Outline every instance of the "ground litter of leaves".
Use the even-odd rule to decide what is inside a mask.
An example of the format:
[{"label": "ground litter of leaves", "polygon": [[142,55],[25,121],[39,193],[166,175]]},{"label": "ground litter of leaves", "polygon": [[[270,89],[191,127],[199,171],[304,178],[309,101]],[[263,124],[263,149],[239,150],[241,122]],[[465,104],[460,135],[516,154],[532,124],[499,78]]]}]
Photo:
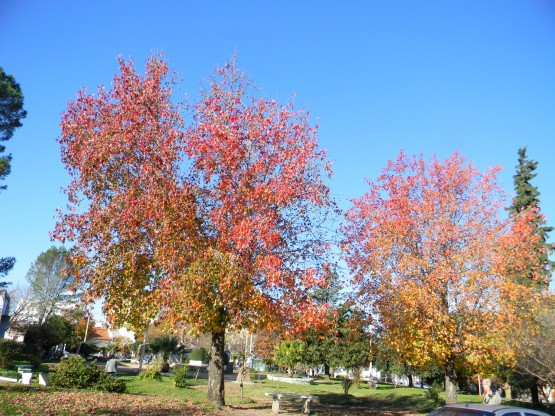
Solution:
[{"label": "ground litter of leaves", "polygon": [[[129,415],[144,416],[189,415],[193,416],[210,414],[193,404],[181,400],[164,397],[143,396],[127,394],[114,394],[95,392],[73,391],[62,391],[36,392],[31,391],[15,395],[8,400],[9,404],[26,410],[16,414],[21,415],[74,415],[78,416],[85,415]],[[0,413],[2,415],[16,413]]]},{"label": "ground litter of leaves", "polygon": [[[36,416],[41,415],[68,415],[83,416],[87,415],[140,416],[166,416],[170,415],[205,416],[254,416],[273,415],[270,403],[256,403],[255,407],[227,406],[221,409],[211,411],[180,399],[165,397],[148,396],[131,394],[115,394],[87,391],[66,390],[48,391],[21,386],[17,394],[10,394],[0,388],[0,415]],[[413,416],[413,414],[401,412],[381,411],[373,409],[350,408],[347,406],[331,410],[315,409],[314,413],[321,416]],[[279,412],[286,415],[302,415],[301,409],[289,408]]]}]

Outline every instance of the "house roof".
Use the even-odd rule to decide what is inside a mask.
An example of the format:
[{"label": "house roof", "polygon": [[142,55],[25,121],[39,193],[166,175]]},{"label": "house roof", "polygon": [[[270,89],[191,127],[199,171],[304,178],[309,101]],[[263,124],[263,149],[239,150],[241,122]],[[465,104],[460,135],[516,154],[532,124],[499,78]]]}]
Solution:
[{"label": "house roof", "polygon": [[97,327],[93,328],[88,338],[90,340],[112,341],[112,337],[111,337],[108,329],[101,328]]}]

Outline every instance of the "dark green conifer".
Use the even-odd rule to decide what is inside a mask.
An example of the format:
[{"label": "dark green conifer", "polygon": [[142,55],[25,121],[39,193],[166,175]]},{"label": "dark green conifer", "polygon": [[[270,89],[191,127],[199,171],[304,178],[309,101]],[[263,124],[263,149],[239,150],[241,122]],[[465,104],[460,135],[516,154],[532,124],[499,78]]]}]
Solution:
[{"label": "dark green conifer", "polygon": [[[23,100],[24,98],[19,85],[15,80],[13,76],[5,73],[1,66],[0,69],[0,142],[9,140],[14,135],[14,130],[22,125],[20,120],[26,117],[26,112],[23,108]],[[0,144],[0,181],[4,180],[10,172],[11,155],[3,155],[6,146]],[[13,267],[16,260],[12,257],[0,258],[0,278],[3,278]],[[5,287],[10,283],[6,282],[0,282],[0,288]],[[0,186],[0,190],[6,189],[6,185]]]},{"label": "dark green conifer", "polygon": [[[526,209],[535,209],[540,214],[540,202],[539,198],[540,194],[539,190],[531,182],[537,175],[535,171],[538,165],[538,161],[529,160],[526,154],[526,146],[518,150],[518,164],[516,167],[516,173],[513,177],[516,196],[513,201],[513,203],[509,208],[510,215],[515,215]],[[545,225],[545,218],[541,215],[538,215],[534,225],[536,229],[535,233],[541,237],[539,243],[542,249],[538,255],[539,272],[543,279],[543,283],[542,288],[547,288],[551,279],[552,271],[555,266],[555,262],[549,259],[549,255],[553,252],[555,245],[548,242],[548,235],[554,228]]]},{"label": "dark green conifer", "polygon": [[[519,159],[514,177],[514,187],[516,194],[512,205],[508,208],[511,215],[517,215],[524,210],[529,209],[536,209],[540,215],[540,191],[530,182],[538,175],[534,172],[537,168],[539,162],[528,159],[526,153],[526,146],[518,150]],[[547,242],[549,232],[553,231],[553,227],[546,226],[544,217],[539,215],[534,223],[536,235],[540,236],[538,243],[543,250],[538,250],[538,269],[530,272],[528,276],[521,276],[522,282],[533,283],[537,281],[532,280],[533,272],[536,271],[543,277],[543,282],[537,283],[539,290],[547,290],[549,284],[555,262],[550,260],[549,256],[553,251],[555,245]],[[530,390],[533,405],[539,405],[539,378],[514,371],[509,376],[511,384],[517,386],[527,386]]]}]

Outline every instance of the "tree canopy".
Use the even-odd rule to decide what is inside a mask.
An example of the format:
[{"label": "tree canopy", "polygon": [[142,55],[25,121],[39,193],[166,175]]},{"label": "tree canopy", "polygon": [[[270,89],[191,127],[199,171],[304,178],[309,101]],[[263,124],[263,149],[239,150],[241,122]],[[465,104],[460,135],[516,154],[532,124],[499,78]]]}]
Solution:
[{"label": "tree canopy", "polygon": [[503,203],[502,192],[495,179],[498,168],[481,174],[458,153],[441,162],[436,157],[427,163],[422,156],[409,158],[402,151],[395,161],[390,161],[376,182],[368,181],[369,189],[363,196],[353,201],[353,207],[346,213],[347,225],[343,228],[345,257],[352,273],[358,301],[376,316],[382,342],[400,356],[405,363],[422,368],[431,365],[440,365],[446,373],[447,402],[456,402],[456,366],[461,365],[477,370],[496,365],[495,361],[511,360],[515,353],[505,346],[505,337],[522,308],[522,302],[532,301],[509,275],[526,269],[536,255],[533,232],[530,223],[532,211],[505,220],[501,218]]},{"label": "tree canopy", "polygon": [[[22,126],[21,119],[26,118],[26,112],[23,108],[23,95],[20,87],[13,76],[5,73],[2,67],[0,67],[0,142],[7,141],[13,136],[15,129]],[[11,155],[2,155],[5,151],[5,146],[0,144],[0,182],[4,180],[11,170],[10,164],[11,160]],[[4,278],[13,267],[16,261],[14,257],[0,258],[0,278]],[[6,287],[10,283],[6,282],[0,282],[0,288]],[[0,186],[0,191],[6,189],[6,185]]]},{"label": "tree canopy", "polygon": [[[555,261],[549,260],[549,255],[553,253],[555,244],[548,242],[548,235],[554,228],[546,225],[546,221],[540,210],[540,190],[530,182],[538,175],[535,172],[538,165],[537,161],[529,160],[526,154],[527,148],[523,147],[517,151],[519,156],[514,177],[514,188],[516,195],[511,206],[509,208],[510,215],[517,215],[527,210],[535,210],[536,214],[533,219],[534,234],[538,236],[537,262],[531,266],[534,268],[520,277],[521,282],[535,283],[539,283],[542,290],[547,289],[551,278],[552,272],[555,266]],[[543,278],[540,282],[536,281],[533,277],[535,273],[540,273]]]},{"label": "tree canopy", "polygon": [[66,248],[53,246],[41,253],[31,265],[27,273],[26,278],[30,286],[30,297],[38,313],[38,323],[41,324],[45,322],[51,314],[55,312],[56,307],[60,302],[77,298],[74,290],[71,286],[74,280],[74,276],[69,273],[68,252]]},{"label": "tree canopy", "polygon": [[[0,142],[10,140],[14,133],[15,129],[22,126],[21,120],[26,117],[26,112],[23,108],[23,102],[24,98],[19,84],[16,82],[14,77],[5,73],[2,67],[0,67]],[[0,145],[0,181],[4,180],[6,176],[10,173],[10,167],[11,155],[2,155],[5,151],[5,146]],[[6,189],[6,186],[0,186],[0,190]]]},{"label": "tree canopy", "polygon": [[101,87],[96,96],[81,91],[63,115],[60,139],[62,159],[73,179],[67,191],[70,206],[61,215],[54,234],[59,238],[73,240],[72,261],[76,275],[86,284],[92,297],[104,296],[106,312],[113,322],[128,321],[138,326],[159,315],[167,321],[189,323],[196,331],[212,333],[211,365],[209,372],[209,399],[219,405],[224,404],[222,361],[225,329],[308,326],[320,320],[319,311],[306,294],[307,290],[326,279],[317,273],[326,260],[325,221],[335,207],[326,182],[330,172],[324,152],[317,149],[317,130],[309,124],[307,114],[294,109],[292,104],[280,105],[275,101],[256,97],[246,76],[238,70],[233,62],[217,70],[195,106],[191,123],[186,129],[180,113],[171,100],[171,84],[166,83],[169,68],[161,56],[148,59],[145,76],[138,75],[132,62],[120,61],[121,75],[115,76],[112,91]]}]

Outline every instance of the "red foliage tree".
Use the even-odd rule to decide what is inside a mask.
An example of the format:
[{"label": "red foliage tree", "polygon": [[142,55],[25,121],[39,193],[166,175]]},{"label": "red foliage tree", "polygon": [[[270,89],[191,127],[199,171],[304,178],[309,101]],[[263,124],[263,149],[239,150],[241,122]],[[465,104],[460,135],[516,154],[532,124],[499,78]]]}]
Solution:
[{"label": "red foliage tree", "polygon": [[62,158],[74,180],[67,190],[70,204],[67,214],[62,212],[54,235],[74,241],[73,257],[77,275],[89,286],[91,297],[105,296],[105,309],[113,321],[128,321],[143,325],[154,316],[163,316],[167,323],[189,323],[198,331],[212,333],[211,360],[209,370],[209,400],[219,405],[224,405],[222,361],[225,329],[276,327],[284,322],[288,329],[310,325],[319,319],[318,309],[312,305],[305,291],[322,280],[318,273],[319,265],[325,260],[324,223],[334,206],[324,179],[331,173],[323,152],[317,149],[316,129],[310,126],[306,114],[263,98],[253,98],[247,78],[231,64],[219,69],[194,109],[194,121],[188,129],[182,129],[183,121],[171,100],[171,87],[163,83],[169,70],[162,58],[150,58],[144,78],[136,73],[131,62],[120,61],[121,76],[115,76],[112,91],[107,92],[101,87],[96,97],[80,92],[63,116],[61,138]]},{"label": "red foliage tree", "polygon": [[423,367],[431,363],[442,365],[446,374],[447,402],[456,402],[456,370],[485,370],[500,361],[510,362],[514,354],[504,341],[512,326],[525,309],[522,304],[531,300],[527,288],[520,288],[513,276],[525,268],[533,258],[534,240],[528,217],[501,220],[503,201],[501,191],[495,181],[496,169],[481,174],[457,153],[442,162],[434,158],[428,163],[421,157],[408,158],[401,152],[396,161],[391,161],[375,183],[369,181],[369,191],[362,197],[353,201],[353,207],[346,213],[347,223],[344,229],[346,259],[353,274],[359,301],[377,314],[383,341],[408,364]]}]

